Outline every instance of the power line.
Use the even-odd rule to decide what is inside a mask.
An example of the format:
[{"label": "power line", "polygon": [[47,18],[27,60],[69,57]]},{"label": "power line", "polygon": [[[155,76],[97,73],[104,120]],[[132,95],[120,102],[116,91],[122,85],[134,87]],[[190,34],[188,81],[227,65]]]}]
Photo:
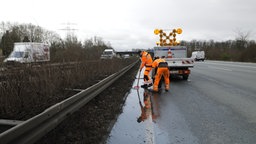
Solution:
[{"label": "power line", "polygon": [[76,23],[66,22],[68,23],[63,23],[61,24],[66,26],[65,27],[61,29],[58,30],[61,30],[66,31],[66,37],[71,36],[73,36],[75,31],[79,29],[77,29],[73,28],[74,25],[78,25]]}]

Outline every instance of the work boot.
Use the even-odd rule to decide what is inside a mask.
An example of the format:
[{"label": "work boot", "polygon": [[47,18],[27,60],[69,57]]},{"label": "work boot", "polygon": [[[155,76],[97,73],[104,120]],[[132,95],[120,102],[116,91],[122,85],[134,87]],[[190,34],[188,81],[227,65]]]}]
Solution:
[{"label": "work boot", "polygon": [[157,90],[158,91],[154,90],[151,92],[156,93],[160,94],[161,93],[161,89]]},{"label": "work boot", "polygon": [[169,90],[169,85],[166,85],[165,87],[165,91],[168,92]]}]

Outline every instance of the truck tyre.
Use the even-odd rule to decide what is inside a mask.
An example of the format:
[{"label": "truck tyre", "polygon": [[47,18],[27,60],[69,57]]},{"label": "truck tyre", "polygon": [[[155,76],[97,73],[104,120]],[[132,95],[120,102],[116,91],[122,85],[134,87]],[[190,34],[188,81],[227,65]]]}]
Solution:
[{"label": "truck tyre", "polygon": [[188,80],[189,75],[183,75],[182,78],[183,76],[183,80]]}]

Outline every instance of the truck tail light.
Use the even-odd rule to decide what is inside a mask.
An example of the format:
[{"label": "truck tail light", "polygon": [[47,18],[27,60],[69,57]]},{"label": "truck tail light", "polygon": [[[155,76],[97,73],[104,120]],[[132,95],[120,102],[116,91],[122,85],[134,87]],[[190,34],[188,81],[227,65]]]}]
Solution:
[{"label": "truck tail light", "polygon": [[184,74],[190,74],[190,70],[184,70]]}]

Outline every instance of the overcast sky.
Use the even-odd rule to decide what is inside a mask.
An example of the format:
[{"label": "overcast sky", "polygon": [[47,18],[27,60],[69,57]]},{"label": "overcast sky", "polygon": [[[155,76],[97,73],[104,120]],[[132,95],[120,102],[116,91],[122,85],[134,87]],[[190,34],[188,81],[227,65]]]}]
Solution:
[{"label": "overcast sky", "polygon": [[69,26],[75,33],[81,41],[94,36],[102,37],[105,42],[110,42],[113,48],[117,50],[126,50],[134,48],[152,48],[159,39],[159,37],[153,33],[154,29],[167,29],[182,28],[183,33],[175,38],[179,40],[184,40],[188,41],[195,40],[208,40],[223,41],[236,38],[238,30],[245,33],[250,32],[250,39],[256,40],[256,0],[5,0],[1,1],[0,14],[0,22],[23,23],[31,23],[42,27],[48,30],[56,31],[60,35],[65,36],[65,31],[60,29],[64,29]]}]

